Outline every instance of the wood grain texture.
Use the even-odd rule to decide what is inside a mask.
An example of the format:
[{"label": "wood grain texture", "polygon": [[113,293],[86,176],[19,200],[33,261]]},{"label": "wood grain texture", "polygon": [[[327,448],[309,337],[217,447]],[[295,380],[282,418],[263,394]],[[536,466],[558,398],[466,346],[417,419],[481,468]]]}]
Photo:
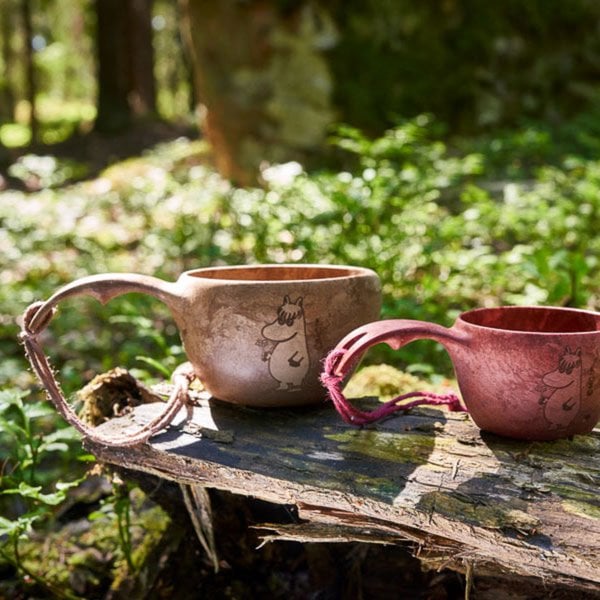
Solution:
[{"label": "wood grain texture", "polygon": [[[369,428],[354,429],[344,424],[330,404],[306,409],[249,409],[218,402],[198,394],[197,405],[186,415],[182,411],[170,428],[154,437],[150,443],[131,449],[108,448],[87,441],[85,446],[103,462],[152,474],[184,484],[203,485],[276,503],[296,505],[301,524],[262,526],[263,540],[282,539],[302,541],[366,541],[376,543],[412,542],[414,553],[434,567],[450,567],[464,572],[510,574],[544,579],[548,584],[569,585],[575,589],[600,594],[600,429],[587,436],[554,442],[515,442],[480,432],[467,416],[436,409],[420,409]],[[162,406],[156,403],[138,406],[130,414],[101,425],[104,434],[116,434],[152,419]],[[374,400],[360,401],[365,409],[373,405]]]}]

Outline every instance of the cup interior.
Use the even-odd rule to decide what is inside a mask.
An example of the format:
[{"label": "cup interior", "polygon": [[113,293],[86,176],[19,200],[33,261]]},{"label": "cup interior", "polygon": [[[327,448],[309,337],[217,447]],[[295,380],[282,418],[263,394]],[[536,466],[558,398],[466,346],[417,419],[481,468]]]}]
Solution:
[{"label": "cup interior", "polygon": [[366,270],[356,267],[344,267],[321,265],[259,265],[253,266],[217,267],[196,270],[188,272],[189,276],[216,280],[237,281],[299,281],[333,279],[364,275]]},{"label": "cup interior", "polygon": [[465,322],[478,326],[509,331],[543,333],[574,333],[591,332],[600,330],[600,314],[575,309],[544,307],[500,307],[496,308],[477,309],[463,314],[460,318]]}]

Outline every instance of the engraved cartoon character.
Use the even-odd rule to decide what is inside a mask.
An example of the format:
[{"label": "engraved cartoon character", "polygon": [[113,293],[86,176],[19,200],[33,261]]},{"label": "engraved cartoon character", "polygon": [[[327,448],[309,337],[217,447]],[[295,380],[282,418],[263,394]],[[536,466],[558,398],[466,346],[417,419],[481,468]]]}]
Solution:
[{"label": "engraved cartoon character", "polygon": [[544,408],[544,416],[552,428],[556,429],[568,426],[578,414],[581,406],[582,386],[582,378],[583,372],[582,365],[581,348],[577,348],[574,352],[568,346],[559,358],[558,368],[545,374],[542,380],[541,394],[539,402]]},{"label": "engraved cartoon character", "polygon": [[294,303],[287,294],[277,312],[277,318],[272,322],[264,326],[261,332],[264,339],[257,345],[264,345],[267,340],[275,343],[270,351],[263,354],[263,360],[269,360],[269,371],[273,378],[279,382],[279,390],[294,391],[300,390],[303,380],[309,370],[309,360],[306,336],[303,302],[303,298],[299,297]]}]

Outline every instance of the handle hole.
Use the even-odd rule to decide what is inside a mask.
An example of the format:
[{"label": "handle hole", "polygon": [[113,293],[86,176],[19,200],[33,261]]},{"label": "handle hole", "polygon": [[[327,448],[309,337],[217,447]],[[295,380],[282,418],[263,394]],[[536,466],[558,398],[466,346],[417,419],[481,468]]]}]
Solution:
[{"label": "handle hole", "polygon": [[382,400],[387,400],[404,393],[420,390],[425,387],[434,391],[447,391],[451,388],[456,387],[451,359],[443,345],[433,340],[419,339],[402,346],[399,350],[394,350],[385,343],[376,344],[367,350],[358,369],[349,379],[344,388],[344,392],[348,397],[377,396]]},{"label": "handle hole", "polygon": [[[122,367],[130,371],[132,375],[148,384],[166,379],[175,368],[185,360],[178,332],[168,308],[158,299],[134,292],[119,297],[104,305],[89,297],[83,296],[65,299],[61,302],[56,315],[43,335],[45,339],[45,349],[68,398],[98,374],[117,367]],[[151,360],[141,361],[139,357],[146,357]]]}]

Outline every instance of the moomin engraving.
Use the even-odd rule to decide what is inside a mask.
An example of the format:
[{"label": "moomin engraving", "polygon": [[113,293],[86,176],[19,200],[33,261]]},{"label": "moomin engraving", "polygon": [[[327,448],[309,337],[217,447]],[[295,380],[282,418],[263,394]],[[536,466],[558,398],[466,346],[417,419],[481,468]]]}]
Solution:
[{"label": "moomin engraving", "polygon": [[583,385],[582,351],[580,347],[573,351],[569,346],[564,351],[559,357],[557,369],[547,373],[543,376],[539,402],[543,407],[544,418],[553,429],[568,427],[579,414],[581,405]]},{"label": "moomin engraving", "polygon": [[278,390],[292,392],[301,390],[303,381],[309,369],[310,365],[306,336],[306,329],[303,304],[303,298],[299,297],[293,302],[287,294],[277,310],[277,315],[274,321],[264,326],[261,332],[263,339],[256,343],[261,346],[266,346],[270,341],[273,345],[271,349],[263,352],[263,360],[268,361],[270,374],[279,384]]}]

